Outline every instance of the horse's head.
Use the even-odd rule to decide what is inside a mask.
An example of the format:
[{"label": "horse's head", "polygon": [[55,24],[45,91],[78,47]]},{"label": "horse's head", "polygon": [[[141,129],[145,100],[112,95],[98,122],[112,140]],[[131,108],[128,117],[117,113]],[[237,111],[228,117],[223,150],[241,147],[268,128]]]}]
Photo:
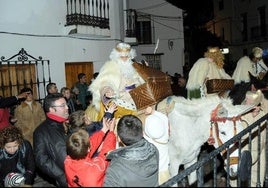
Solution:
[{"label": "horse's head", "polygon": [[[211,118],[211,125],[210,138],[214,137],[214,141],[215,140],[213,144],[215,148],[217,148],[229,140],[244,129],[243,125],[240,119],[240,115],[243,113],[252,109],[252,106],[248,105],[241,105],[233,106],[233,107],[229,105],[229,107],[221,105],[219,105],[213,110]],[[221,152],[222,157],[224,160],[225,170],[227,170],[227,164],[229,168],[228,172],[231,177],[233,177],[237,175],[238,167],[238,154],[239,156],[238,150],[239,152],[237,145],[234,143],[229,146],[228,149],[229,153],[226,149]],[[227,152],[229,155],[229,161],[228,159]]]},{"label": "horse's head", "polygon": [[249,71],[250,80],[250,84],[251,82],[252,86],[253,84],[256,90],[261,90],[263,93],[265,98],[268,99],[268,74],[266,73],[262,78],[253,76]]},{"label": "horse's head", "polygon": [[[219,125],[215,126],[214,124],[215,134],[218,134],[218,138],[217,138],[215,143],[214,146],[216,148],[223,144],[237,134],[243,130],[243,127],[240,121],[240,120],[229,120],[225,122],[220,122],[216,123]],[[227,164],[229,168],[228,172],[231,177],[233,177],[237,175],[238,167],[238,154],[239,156],[237,145],[235,144],[231,144],[229,148],[229,160],[228,162],[227,155],[227,149],[223,150],[221,153],[221,155],[224,161],[224,167],[227,172]]]}]

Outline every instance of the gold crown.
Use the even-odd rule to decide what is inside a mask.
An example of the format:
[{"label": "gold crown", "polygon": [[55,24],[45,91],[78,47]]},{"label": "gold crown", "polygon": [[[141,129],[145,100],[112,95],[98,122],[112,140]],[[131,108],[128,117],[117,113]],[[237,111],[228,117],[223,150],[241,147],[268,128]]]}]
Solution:
[{"label": "gold crown", "polygon": [[130,52],[130,48],[122,48],[116,47],[116,50],[121,53],[126,53]]},{"label": "gold crown", "polygon": [[207,51],[210,53],[212,53],[219,52],[219,48],[218,47],[215,47],[211,48]]}]

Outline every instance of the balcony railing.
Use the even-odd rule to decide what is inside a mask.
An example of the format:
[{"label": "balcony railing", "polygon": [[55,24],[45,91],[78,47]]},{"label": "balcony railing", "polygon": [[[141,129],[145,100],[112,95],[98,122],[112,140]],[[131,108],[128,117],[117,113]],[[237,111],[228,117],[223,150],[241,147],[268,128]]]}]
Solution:
[{"label": "balcony railing", "polygon": [[109,22],[109,1],[107,0],[66,0],[67,7],[66,26],[76,25],[80,25],[96,27],[103,29],[110,29]]}]

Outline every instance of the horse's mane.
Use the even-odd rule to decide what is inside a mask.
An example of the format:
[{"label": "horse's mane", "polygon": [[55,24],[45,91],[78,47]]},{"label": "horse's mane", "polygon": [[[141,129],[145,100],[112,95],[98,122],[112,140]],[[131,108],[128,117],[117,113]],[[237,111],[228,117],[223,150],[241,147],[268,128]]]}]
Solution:
[{"label": "horse's mane", "polygon": [[232,104],[232,99],[228,98],[222,98],[217,95],[211,95],[213,96],[208,96],[204,98],[194,98],[190,100],[191,99],[182,98],[184,97],[173,96],[172,99],[175,103],[175,108],[183,108],[183,110],[179,110],[180,112],[180,114],[182,114],[190,116],[199,116],[205,113],[209,110],[213,110],[210,108],[216,108],[218,104],[222,103],[225,106],[231,106]]},{"label": "horse's mane", "polygon": [[245,99],[246,94],[251,88],[251,84],[250,82],[246,83],[247,82],[242,82],[238,84],[235,84],[231,91],[229,93],[229,97],[233,100],[233,104],[236,105],[238,105],[242,103]]},{"label": "horse's mane", "polygon": [[248,71],[250,78],[250,82],[242,82],[238,84],[235,85],[231,91],[230,91],[228,96],[233,100],[233,104],[236,105],[241,104],[245,99],[246,93],[251,90],[252,83],[257,90],[260,89],[264,95],[265,98],[268,99],[268,90],[262,90],[267,87],[268,79],[268,74],[266,73],[262,79],[259,78],[254,76],[249,72]]}]

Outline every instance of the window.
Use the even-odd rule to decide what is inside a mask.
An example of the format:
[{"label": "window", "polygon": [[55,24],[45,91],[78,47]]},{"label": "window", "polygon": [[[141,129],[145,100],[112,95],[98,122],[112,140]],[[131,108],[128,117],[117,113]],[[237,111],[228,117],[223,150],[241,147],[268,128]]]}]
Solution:
[{"label": "window", "polygon": [[152,44],[152,34],[151,23],[151,19],[150,15],[143,14],[139,14],[137,20],[137,29],[136,36],[139,44]]},{"label": "window", "polygon": [[219,10],[223,10],[224,8],[224,2],[225,1],[221,0],[219,2]]},{"label": "window", "polygon": [[248,25],[247,27],[248,24],[247,19],[247,13],[245,13],[241,14],[242,29],[241,27],[242,31],[242,39],[243,41],[247,41],[248,39],[248,34],[247,29]]},{"label": "window", "polygon": [[266,25],[265,10],[265,6],[258,8],[259,12],[260,20],[260,34],[262,37],[266,36]]}]

